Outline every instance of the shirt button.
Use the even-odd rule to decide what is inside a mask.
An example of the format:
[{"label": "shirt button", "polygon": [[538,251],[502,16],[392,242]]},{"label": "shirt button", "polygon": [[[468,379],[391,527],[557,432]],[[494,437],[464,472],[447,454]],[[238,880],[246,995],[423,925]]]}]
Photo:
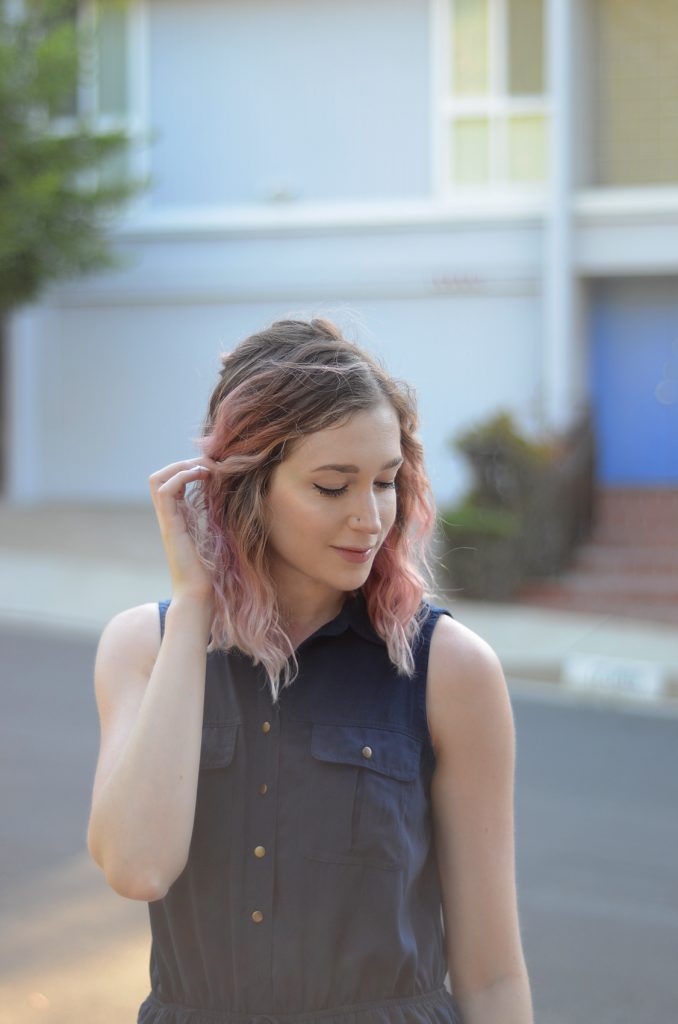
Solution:
[{"label": "shirt button", "polygon": [[270,731],[271,727],[271,726],[270,722],[266,721],[264,723],[263,721],[261,728],[264,733],[268,733]]},{"label": "shirt button", "polygon": [[372,757],[372,748],[368,746],[366,746],[362,748],[362,753],[364,757],[368,759]]},{"label": "shirt button", "polygon": [[260,910],[255,910],[251,916],[252,920],[256,923],[259,923],[263,921],[263,914]]},{"label": "shirt button", "polygon": [[253,849],[256,857],[261,858],[265,856],[265,848],[262,846],[258,846]]},{"label": "shirt button", "polygon": [[263,795],[267,793],[268,789],[268,788],[267,784],[263,783],[262,783],[259,788],[259,792]]}]

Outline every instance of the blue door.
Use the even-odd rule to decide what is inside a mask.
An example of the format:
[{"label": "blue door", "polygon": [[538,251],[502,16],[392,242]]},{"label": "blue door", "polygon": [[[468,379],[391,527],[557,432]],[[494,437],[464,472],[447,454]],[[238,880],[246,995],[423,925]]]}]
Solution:
[{"label": "blue door", "polygon": [[598,449],[598,483],[610,485],[678,486],[678,280],[605,282],[593,292],[591,324],[590,368],[595,431]]}]

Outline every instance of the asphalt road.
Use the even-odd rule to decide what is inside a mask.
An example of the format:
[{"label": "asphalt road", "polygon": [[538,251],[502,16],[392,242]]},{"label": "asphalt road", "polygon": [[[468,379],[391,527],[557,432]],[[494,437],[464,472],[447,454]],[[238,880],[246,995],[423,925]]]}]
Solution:
[{"label": "asphalt road", "polygon": [[[532,986],[536,1024],[668,1024],[678,1019],[678,716],[566,703],[512,691],[517,736],[516,839],[519,906],[524,948]],[[98,724],[91,681],[95,644],[57,634],[0,630],[2,677],[0,727],[0,843],[0,1024],[122,1024],[136,1020],[137,1007],[148,991],[149,936],[146,905],[117,896],[107,886],[86,852],[86,826],[98,741]]]}]

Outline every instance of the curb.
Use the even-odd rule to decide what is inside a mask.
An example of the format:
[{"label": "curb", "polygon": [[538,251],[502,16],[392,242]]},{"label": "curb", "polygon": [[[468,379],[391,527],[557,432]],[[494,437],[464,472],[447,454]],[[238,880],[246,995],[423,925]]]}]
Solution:
[{"label": "curb", "polygon": [[564,683],[543,682],[506,671],[506,679],[510,694],[540,702],[553,702],[564,706],[575,707],[587,706],[603,710],[613,709],[618,711],[638,714],[667,716],[678,718],[678,699],[674,697],[662,697],[650,699],[639,697],[631,697],[612,692],[576,689]]},{"label": "curb", "polygon": [[[643,713],[664,713],[678,717],[678,680],[667,676],[659,692],[648,693],[634,687],[626,678],[621,685],[603,674],[594,682],[589,680],[588,685],[574,684],[566,677],[563,664],[557,661],[525,662],[505,656],[498,651],[510,694],[539,700],[554,701],[566,705],[574,706],[583,704],[608,709],[612,707],[625,711]],[[99,620],[88,619],[71,614],[47,614],[36,609],[31,611],[0,607],[0,628],[29,632],[36,630],[95,644],[99,637],[104,624]],[[624,663],[615,658],[614,664]]]},{"label": "curb", "polygon": [[[670,711],[678,706],[678,631],[671,626],[604,614],[565,612],[528,605],[471,601],[439,593],[432,596],[433,602],[449,609],[456,620],[479,635],[494,649],[502,665],[509,689],[572,701],[578,700],[607,706],[648,707]],[[167,565],[147,551],[146,556],[109,558],[94,558],[78,553],[0,548],[0,626],[23,631],[39,629],[96,643],[105,624],[121,609],[168,596],[172,587]]]}]

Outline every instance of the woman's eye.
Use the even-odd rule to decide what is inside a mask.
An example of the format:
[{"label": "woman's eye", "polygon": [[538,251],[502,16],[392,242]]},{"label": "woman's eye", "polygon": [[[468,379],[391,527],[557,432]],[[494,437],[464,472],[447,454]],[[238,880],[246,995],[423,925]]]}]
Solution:
[{"label": "woman's eye", "polygon": [[337,489],[331,489],[323,487],[317,484],[312,485],[323,494],[330,496],[337,496],[343,493],[347,490],[347,485],[345,485],[341,488]]},{"label": "woman's eye", "polygon": [[[346,492],[347,488],[347,484],[338,489],[332,489],[326,488],[314,483],[313,486],[321,492],[322,494],[330,496],[338,496]],[[390,481],[386,482],[382,481],[377,481],[376,486],[382,489],[394,489],[396,485],[396,481]]]}]

